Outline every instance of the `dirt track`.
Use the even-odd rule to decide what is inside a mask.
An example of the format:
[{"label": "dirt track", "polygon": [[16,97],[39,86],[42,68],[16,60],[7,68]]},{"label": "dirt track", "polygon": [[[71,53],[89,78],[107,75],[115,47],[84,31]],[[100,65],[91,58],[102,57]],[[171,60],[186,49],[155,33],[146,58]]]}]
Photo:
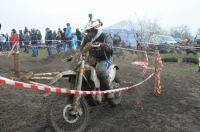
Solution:
[{"label": "dirt track", "polygon": [[[120,105],[115,108],[111,108],[107,105],[96,106],[91,108],[91,115],[89,123],[86,129],[86,132],[134,132],[132,131],[141,132],[159,132],[163,131],[172,132],[200,132],[200,87],[199,83],[200,73],[196,72],[197,65],[181,63],[165,63],[161,75],[161,79],[162,91],[160,95],[154,93],[153,86],[154,77],[140,86],[134,88],[123,92],[123,99]],[[4,85],[0,84],[0,132],[51,132],[48,122],[47,108],[49,103],[48,99],[44,97],[45,91],[36,91],[28,89],[15,87],[8,85]],[[44,59],[32,58],[25,56],[23,56],[20,67],[22,72],[28,71],[32,71],[35,73],[61,71],[66,70],[68,64],[59,62],[56,55],[55,57]],[[148,71],[143,78],[141,75],[142,69],[130,64],[131,60],[121,59],[116,59],[115,62],[119,65],[120,69],[119,71],[123,81],[133,82],[129,84],[124,84],[121,86],[126,86],[138,83],[152,73],[154,71]],[[8,61],[8,57],[4,57],[0,56],[0,76],[9,77],[13,72],[13,61],[11,56]]]}]

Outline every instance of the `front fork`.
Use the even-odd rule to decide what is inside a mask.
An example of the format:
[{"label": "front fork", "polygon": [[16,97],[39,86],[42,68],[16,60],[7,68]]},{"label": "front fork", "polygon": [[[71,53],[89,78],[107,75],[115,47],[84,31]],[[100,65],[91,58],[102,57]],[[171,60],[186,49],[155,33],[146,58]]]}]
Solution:
[{"label": "front fork", "polygon": [[[79,115],[79,117],[82,113],[81,107],[80,106],[80,102],[81,94],[75,94],[73,98],[72,106],[72,110],[70,112],[71,115]],[[75,86],[75,90],[81,90],[82,87],[83,75],[85,68],[84,70],[85,64],[85,60],[82,60],[80,68],[78,69]]]}]

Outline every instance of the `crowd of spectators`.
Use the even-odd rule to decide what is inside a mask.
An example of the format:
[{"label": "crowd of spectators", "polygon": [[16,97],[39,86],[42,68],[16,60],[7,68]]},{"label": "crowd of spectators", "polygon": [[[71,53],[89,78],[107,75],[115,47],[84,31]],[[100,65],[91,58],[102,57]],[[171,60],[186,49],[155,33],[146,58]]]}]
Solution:
[{"label": "crowd of spectators", "polygon": [[[59,27],[57,31],[55,30],[52,31],[50,28],[46,28],[45,31],[45,36],[42,36],[41,32],[39,29],[31,28],[30,30],[26,27],[25,26],[24,30],[19,30],[19,33],[14,29],[11,30],[11,35],[8,35],[8,33],[4,34],[0,34],[0,52],[10,51],[12,50],[17,52],[20,48],[24,52],[28,54],[32,51],[32,57],[37,57],[38,55],[38,48],[46,48],[47,50],[48,55],[50,56],[56,51],[51,48],[55,48],[57,53],[65,52],[69,49],[73,49],[75,50],[80,48],[82,39],[85,33],[81,33],[79,29],[77,27],[75,31],[75,32],[70,31],[72,30],[70,23],[67,23],[65,28],[62,29],[62,31]],[[113,53],[118,53],[120,49],[115,47],[124,47],[123,42],[121,39],[120,35],[117,33],[112,36],[114,49]]]},{"label": "crowd of spectators", "polygon": [[71,29],[70,23],[67,23],[65,28],[62,29],[62,31],[59,27],[57,31],[55,30],[52,31],[50,28],[46,28],[45,31],[45,36],[42,36],[41,31],[38,29],[33,28],[29,29],[25,26],[24,30],[19,30],[19,33],[14,29],[11,30],[11,34],[9,36],[8,33],[4,34],[0,34],[0,52],[13,51],[19,51],[19,49],[23,49],[23,53],[24,52],[28,54],[32,51],[32,57],[37,57],[38,55],[38,48],[43,47],[41,48],[46,48],[49,56],[50,56],[54,53],[53,52],[52,48],[55,48],[58,54],[62,51],[66,51],[71,48],[75,50],[79,48],[82,40],[83,33],[80,32],[78,28],[77,27],[75,32],[72,32],[72,27]]}]

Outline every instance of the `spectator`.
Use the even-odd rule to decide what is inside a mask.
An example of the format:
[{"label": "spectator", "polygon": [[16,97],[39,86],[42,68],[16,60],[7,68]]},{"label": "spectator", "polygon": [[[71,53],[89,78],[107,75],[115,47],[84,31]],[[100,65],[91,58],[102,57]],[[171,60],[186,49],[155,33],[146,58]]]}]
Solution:
[{"label": "spectator", "polygon": [[58,29],[59,30],[57,31],[62,33],[62,31],[59,27]]},{"label": "spectator", "polygon": [[26,27],[25,26],[24,33],[27,32],[28,32],[28,28]]},{"label": "spectator", "polygon": [[2,52],[6,50],[6,38],[4,34],[2,34],[2,38],[1,47]]},{"label": "spectator", "polygon": [[52,32],[49,28],[46,28],[45,42],[45,43],[47,47],[48,55],[51,56],[52,54],[52,39],[53,41]]},{"label": "spectator", "polygon": [[62,39],[61,43],[62,43],[64,51],[67,50],[65,48],[67,47],[66,44],[67,46],[65,36],[66,28],[63,28]]},{"label": "spectator", "polygon": [[6,34],[6,43],[7,51],[10,51],[11,50],[10,37],[7,32]]},{"label": "spectator", "polygon": [[22,46],[23,42],[23,35],[22,30],[19,30],[19,48],[20,48],[24,47]]},{"label": "spectator", "polygon": [[120,33],[116,33],[115,35],[114,33],[113,41],[114,49],[114,53],[118,53],[119,51],[119,49],[115,47],[119,47],[121,42],[121,38],[119,34]]},{"label": "spectator", "polygon": [[77,37],[75,33],[73,33],[72,36],[72,40],[71,44],[73,49],[76,50],[78,45],[78,41]]},{"label": "spectator", "polygon": [[[11,32],[11,37],[12,49],[16,52],[18,52],[19,51],[18,46],[18,39],[19,41],[18,35],[15,29],[12,29]],[[13,46],[14,46],[14,47],[13,48]]]},{"label": "spectator", "polygon": [[29,53],[29,44],[31,39],[28,31],[29,30],[25,30],[24,35],[24,39],[23,37],[24,43],[24,52]]},{"label": "spectator", "polygon": [[40,31],[41,30],[36,30],[36,34],[37,44],[37,57],[38,55],[38,47],[42,45],[42,35]]},{"label": "spectator", "polygon": [[72,36],[70,23],[65,24],[67,25],[65,35],[66,42],[65,51],[67,51],[67,49],[71,47],[71,42]]},{"label": "spectator", "polygon": [[52,34],[52,38],[53,42],[52,41],[53,45],[54,47],[57,43],[56,40],[56,36],[57,34],[55,30],[54,30]]},{"label": "spectator", "polygon": [[61,41],[62,37],[62,33],[61,35],[62,32],[58,31],[56,37],[56,43],[57,41],[56,45],[56,49],[58,53],[60,53],[60,49],[62,45]]},{"label": "spectator", "polygon": [[140,44],[141,40],[141,36],[137,33],[136,32],[136,37],[137,49],[141,49],[142,48]]},{"label": "spectator", "polygon": [[78,41],[78,47],[80,47],[82,39],[82,35],[80,31],[79,32],[79,28],[76,29],[76,34]]},{"label": "spectator", "polygon": [[37,56],[38,51],[37,44],[36,31],[35,29],[31,29],[31,35],[30,33],[31,42],[32,50],[33,54],[32,52],[32,57],[37,57],[38,55]]}]

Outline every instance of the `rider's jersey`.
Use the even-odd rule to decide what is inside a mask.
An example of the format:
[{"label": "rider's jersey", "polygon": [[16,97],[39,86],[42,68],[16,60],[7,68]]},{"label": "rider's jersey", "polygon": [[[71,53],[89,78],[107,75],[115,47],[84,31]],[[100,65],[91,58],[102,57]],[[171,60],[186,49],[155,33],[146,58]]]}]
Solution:
[{"label": "rider's jersey", "polygon": [[[89,55],[94,57],[100,61],[105,60],[106,60],[106,57],[110,58],[111,55],[112,57],[113,47],[113,41],[111,37],[109,37],[111,36],[104,33],[102,33],[94,42],[94,43],[97,42],[104,43],[104,47],[103,49],[99,48],[93,48],[89,50]],[[84,46],[85,46],[87,42],[91,42],[91,38],[90,37],[86,35],[84,39],[83,43],[81,47],[81,51],[82,51]]]}]

